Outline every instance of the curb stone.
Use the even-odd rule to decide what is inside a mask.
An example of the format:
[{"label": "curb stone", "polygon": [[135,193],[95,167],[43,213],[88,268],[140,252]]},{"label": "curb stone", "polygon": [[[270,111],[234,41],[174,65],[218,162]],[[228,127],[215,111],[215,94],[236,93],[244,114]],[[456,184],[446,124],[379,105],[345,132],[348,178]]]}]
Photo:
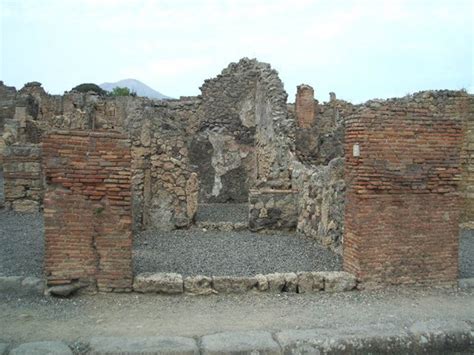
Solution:
[{"label": "curb stone", "polygon": [[195,340],[191,338],[179,337],[167,337],[158,336],[154,337],[125,338],[119,337],[96,337],[91,339],[89,355],[121,354],[166,354],[195,355],[199,354],[199,350]]},{"label": "curb stone", "polygon": [[323,329],[291,330],[281,331],[275,335],[275,340],[279,342],[284,354],[315,353],[376,353],[403,353],[420,354],[437,353],[468,352],[474,350],[474,333],[466,322],[458,321],[433,321],[431,322],[418,322],[414,324],[407,330],[402,329],[398,326],[393,324],[376,324],[364,327],[341,329]]},{"label": "curb stone", "polygon": [[243,331],[239,332],[226,332],[203,336],[201,340],[201,353],[204,355],[223,355],[231,353],[234,354],[254,354],[277,355],[281,354],[281,350],[279,344],[273,340],[272,336],[269,332],[261,331]]},{"label": "curb stone", "polygon": [[26,343],[22,344],[10,351],[10,355],[29,355],[33,354],[38,355],[73,355],[73,353],[69,347],[65,343],[57,341],[44,341],[40,342],[36,342]]},{"label": "curb stone", "polygon": [[12,276],[0,276],[0,293],[4,292],[7,293],[15,293],[23,295],[42,295],[44,291],[45,287],[44,282],[41,278],[34,277]]},{"label": "curb stone", "polygon": [[459,279],[458,284],[459,288],[463,289],[467,289],[474,288],[474,277],[472,278],[467,278]]}]

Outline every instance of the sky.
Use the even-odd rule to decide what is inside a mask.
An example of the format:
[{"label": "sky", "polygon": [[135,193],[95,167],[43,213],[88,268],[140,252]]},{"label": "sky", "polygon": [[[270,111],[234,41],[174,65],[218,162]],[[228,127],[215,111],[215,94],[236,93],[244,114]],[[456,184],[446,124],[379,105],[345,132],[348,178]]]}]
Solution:
[{"label": "sky", "polygon": [[19,89],[28,81],[40,81],[48,93],[60,94],[83,82],[103,83],[129,78],[137,79],[166,95],[174,97],[197,95],[204,80],[215,76],[230,63],[246,57],[269,63],[277,70],[289,95],[288,101],[293,103],[297,84],[305,83],[313,86],[318,101],[327,101],[332,90],[338,98],[357,103],[374,98],[389,98],[429,89],[465,89],[474,94],[474,0],[466,0],[246,0],[0,0],[1,41],[0,46],[0,80]]}]

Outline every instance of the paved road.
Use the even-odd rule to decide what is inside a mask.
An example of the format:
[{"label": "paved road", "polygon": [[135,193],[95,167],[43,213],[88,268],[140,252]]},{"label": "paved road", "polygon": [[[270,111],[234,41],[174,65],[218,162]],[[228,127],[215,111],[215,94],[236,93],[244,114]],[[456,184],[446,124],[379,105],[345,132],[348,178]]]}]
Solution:
[{"label": "paved road", "polygon": [[382,291],[357,291],[333,294],[262,294],[220,295],[204,297],[194,296],[169,296],[126,294],[100,294],[93,296],[77,296],[70,299],[0,297],[0,342],[16,343],[43,340],[65,340],[70,342],[86,340],[94,336],[124,336],[128,337],[162,335],[198,336],[223,331],[260,330],[278,331],[288,329],[308,329],[312,328],[329,329],[341,327],[368,327],[380,324],[390,324],[403,329],[418,321],[467,321],[474,326],[474,290],[396,288]]}]

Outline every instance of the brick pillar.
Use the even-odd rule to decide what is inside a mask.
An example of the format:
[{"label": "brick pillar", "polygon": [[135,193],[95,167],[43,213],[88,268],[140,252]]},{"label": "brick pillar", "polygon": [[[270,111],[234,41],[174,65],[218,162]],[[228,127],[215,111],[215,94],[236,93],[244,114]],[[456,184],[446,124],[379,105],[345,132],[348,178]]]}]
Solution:
[{"label": "brick pillar", "polygon": [[[344,238],[344,269],[357,275],[362,281],[389,284],[424,284],[437,283],[454,284],[458,275],[458,227],[460,212],[460,199],[458,195],[458,183],[460,172],[460,143],[462,139],[462,120],[459,115],[459,106],[456,98],[426,98],[422,96],[415,101],[393,100],[365,107],[346,121],[345,152],[347,189]],[[433,100],[437,102],[437,107],[432,104]]]},{"label": "brick pillar", "polygon": [[132,225],[131,202],[131,160],[129,143],[126,137],[116,133],[94,132],[77,132],[60,131],[50,134],[43,140],[44,167],[46,182],[44,205],[45,241],[45,271],[49,285],[67,284],[74,282],[80,282],[90,287],[105,291],[131,291],[132,279]]},{"label": "brick pillar", "polygon": [[316,106],[314,98],[314,91],[312,87],[306,84],[302,84],[297,87],[297,92],[296,96],[295,109],[298,127],[303,128],[311,128],[314,124],[316,118],[316,114],[315,110]]}]

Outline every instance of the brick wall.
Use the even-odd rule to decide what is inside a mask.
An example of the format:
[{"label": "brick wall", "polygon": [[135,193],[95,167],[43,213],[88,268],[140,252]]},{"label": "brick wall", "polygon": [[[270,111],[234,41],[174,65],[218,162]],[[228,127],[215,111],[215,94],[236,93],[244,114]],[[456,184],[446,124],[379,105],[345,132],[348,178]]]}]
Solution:
[{"label": "brick wall", "polygon": [[[347,194],[345,218],[344,249],[344,269],[355,274],[363,281],[399,284],[422,283],[454,283],[458,274],[458,227],[460,212],[460,199],[457,191],[460,172],[460,149],[463,132],[463,120],[462,116],[464,97],[460,97],[454,92],[422,92],[411,98],[369,103],[346,121],[345,149]],[[354,147],[357,143],[360,148],[360,157],[354,156]]]},{"label": "brick wall", "polygon": [[5,204],[6,208],[14,210],[18,212],[35,212],[39,210],[43,196],[43,185],[41,173],[41,150],[37,145],[25,143],[17,143],[17,144],[6,147],[3,153],[4,157],[3,169],[4,171],[4,188]]},{"label": "brick wall", "polygon": [[105,291],[127,291],[131,289],[132,279],[132,225],[130,168],[131,164],[129,141],[121,134],[100,132],[58,131],[47,135],[43,140],[44,169],[46,180],[46,190],[44,202],[45,238],[45,271],[49,285],[65,284],[73,282],[79,282],[90,288]]},{"label": "brick wall", "polygon": [[465,199],[464,200],[464,205],[462,217],[462,221],[466,223],[470,228],[474,228],[474,96],[471,96],[467,103],[465,123],[465,138],[463,147],[462,158],[463,167],[462,178],[462,182],[461,184]]},{"label": "brick wall", "polygon": [[295,110],[297,121],[298,127],[303,128],[309,128],[313,126],[315,119],[315,108],[316,106],[314,98],[314,91],[312,87],[308,85],[302,84],[297,87],[297,91],[295,105]]}]

